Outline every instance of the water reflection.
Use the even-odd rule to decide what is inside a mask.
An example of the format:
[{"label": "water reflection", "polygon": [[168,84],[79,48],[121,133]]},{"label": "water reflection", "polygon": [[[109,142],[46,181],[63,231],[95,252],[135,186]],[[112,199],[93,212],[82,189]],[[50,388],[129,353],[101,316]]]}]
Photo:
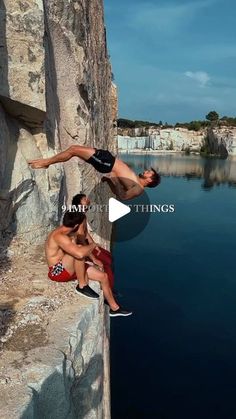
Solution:
[{"label": "water reflection", "polygon": [[222,184],[226,184],[230,187],[236,188],[236,157],[228,157],[228,159],[211,158],[207,158],[195,155],[190,156],[186,156],[179,154],[161,154],[157,155],[149,154],[130,154],[122,153],[120,157],[132,167],[138,169],[138,171],[142,171],[151,166],[162,174],[162,176],[177,176],[184,177],[188,180],[197,179],[203,179],[202,188],[205,190],[209,190],[213,187]]}]

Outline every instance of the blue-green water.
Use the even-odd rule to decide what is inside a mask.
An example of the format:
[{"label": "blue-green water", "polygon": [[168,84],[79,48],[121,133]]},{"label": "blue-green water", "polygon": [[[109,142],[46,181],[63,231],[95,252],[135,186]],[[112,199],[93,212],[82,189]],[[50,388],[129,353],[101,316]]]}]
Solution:
[{"label": "blue-green water", "polygon": [[114,247],[116,287],[124,296],[119,300],[133,309],[134,315],[128,318],[112,319],[111,337],[112,393],[112,419],[150,419],[236,419],[236,413],[236,257],[236,190],[234,186],[236,181],[236,161],[231,160],[203,159],[197,156],[192,157],[170,156],[140,156],[122,155],[123,159],[136,168],[138,172],[151,164],[154,168],[159,167],[163,174],[161,186],[148,192],[151,203],[174,203],[176,210],[174,214],[152,214],[148,225],[140,235],[129,241],[116,243]]}]

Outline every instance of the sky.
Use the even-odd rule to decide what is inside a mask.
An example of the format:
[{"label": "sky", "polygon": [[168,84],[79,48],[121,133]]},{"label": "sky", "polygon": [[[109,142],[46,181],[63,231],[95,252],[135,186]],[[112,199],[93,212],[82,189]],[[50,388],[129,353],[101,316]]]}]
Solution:
[{"label": "sky", "polygon": [[236,0],[104,0],[108,47],[119,98],[119,117],[131,119],[168,123],[187,122],[199,119],[203,120],[208,112],[214,110],[222,116],[236,116]]}]

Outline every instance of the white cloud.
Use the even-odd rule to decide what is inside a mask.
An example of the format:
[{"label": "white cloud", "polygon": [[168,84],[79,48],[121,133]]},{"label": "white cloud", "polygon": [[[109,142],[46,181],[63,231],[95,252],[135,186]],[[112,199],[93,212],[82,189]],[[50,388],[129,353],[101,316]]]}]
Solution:
[{"label": "white cloud", "polygon": [[[168,122],[187,121],[199,119],[203,119],[210,110],[214,109],[221,115],[229,115],[233,114],[235,99],[235,90],[224,86],[225,79],[221,77],[218,79],[202,71],[189,71],[190,74],[203,73],[207,74],[209,79],[207,88],[199,88],[206,81],[206,77],[198,79],[189,78],[189,83],[186,83],[186,75],[182,72],[171,70],[162,69],[156,66],[152,66],[145,63],[135,66],[135,74],[132,74],[132,80],[128,77],[126,71],[126,78],[121,80],[120,86],[120,114],[135,119],[151,119],[155,121],[162,120],[167,120]],[[219,87],[214,84],[220,84]]]},{"label": "white cloud", "polygon": [[198,82],[201,87],[205,87],[210,80],[210,76],[206,72],[202,71],[198,71],[194,72],[190,71],[188,71],[184,73],[186,77],[188,77]]}]

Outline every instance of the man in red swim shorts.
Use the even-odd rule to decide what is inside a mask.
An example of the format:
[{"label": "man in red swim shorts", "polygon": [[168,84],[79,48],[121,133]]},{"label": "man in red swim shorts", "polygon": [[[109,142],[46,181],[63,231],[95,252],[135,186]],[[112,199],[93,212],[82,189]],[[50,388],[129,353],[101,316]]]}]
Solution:
[{"label": "man in red swim shorts", "polygon": [[98,294],[89,287],[89,279],[100,282],[104,295],[110,307],[110,316],[128,316],[132,314],[132,312],[125,310],[118,305],[113,296],[109,283],[108,277],[106,273],[99,270],[92,266],[87,267],[84,258],[91,255],[93,251],[98,245],[94,242],[87,245],[80,245],[76,244],[76,238],[78,229],[85,219],[85,215],[80,212],[73,212],[67,211],[64,215],[62,225],[58,227],[50,233],[46,241],[45,248],[49,271],[48,275],[50,279],[60,282],[72,280],[77,278],[79,282],[76,288],[76,292],[83,296],[92,299],[100,298]]}]

